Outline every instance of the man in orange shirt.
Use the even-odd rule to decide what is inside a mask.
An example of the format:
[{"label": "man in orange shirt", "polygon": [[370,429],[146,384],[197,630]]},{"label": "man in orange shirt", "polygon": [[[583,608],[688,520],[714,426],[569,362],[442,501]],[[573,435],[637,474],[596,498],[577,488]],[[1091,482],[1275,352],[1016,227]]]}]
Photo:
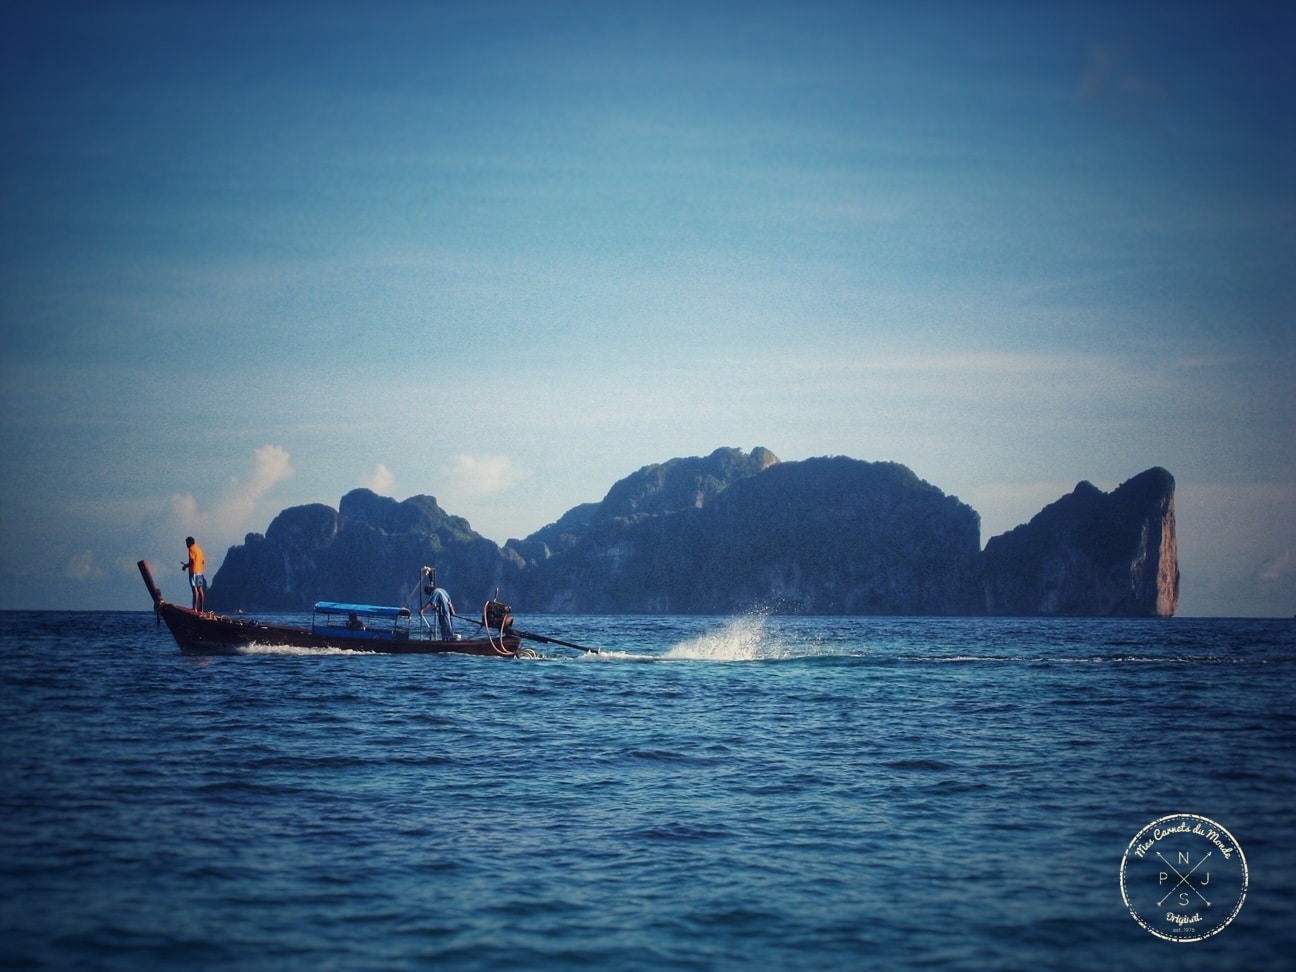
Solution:
[{"label": "man in orange shirt", "polygon": [[207,585],[205,574],[205,554],[193,537],[186,537],[189,559],[181,568],[188,571],[192,592],[192,608],[201,613],[205,610],[205,592]]}]

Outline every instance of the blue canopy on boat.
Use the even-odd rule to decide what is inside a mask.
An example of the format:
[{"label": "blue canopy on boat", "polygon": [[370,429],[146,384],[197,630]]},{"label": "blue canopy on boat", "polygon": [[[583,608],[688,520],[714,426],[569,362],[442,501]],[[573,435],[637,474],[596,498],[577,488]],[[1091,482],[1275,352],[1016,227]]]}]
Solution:
[{"label": "blue canopy on boat", "polygon": [[318,613],[335,614],[352,614],[396,618],[410,617],[410,611],[408,607],[381,606],[327,601],[320,601],[315,604],[314,611]]}]

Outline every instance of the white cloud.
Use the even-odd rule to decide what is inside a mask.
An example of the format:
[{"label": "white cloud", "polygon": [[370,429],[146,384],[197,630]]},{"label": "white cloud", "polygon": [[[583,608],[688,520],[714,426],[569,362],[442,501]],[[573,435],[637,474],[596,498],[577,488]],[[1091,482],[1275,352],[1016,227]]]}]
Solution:
[{"label": "white cloud", "polygon": [[1120,122],[1135,124],[1163,138],[1163,132],[1156,118],[1158,108],[1168,101],[1169,96],[1164,86],[1149,74],[1139,60],[1133,42],[1126,36],[1104,44],[1093,45],[1080,86],[1080,98],[1098,104]]},{"label": "white cloud", "polygon": [[510,488],[523,478],[508,456],[496,454],[477,455],[460,454],[453,457],[453,464],[449,472],[450,492],[457,495],[467,494],[500,493]]},{"label": "white cloud", "polygon": [[69,560],[64,569],[64,576],[68,579],[76,581],[83,581],[102,578],[106,575],[104,570],[95,564],[93,551],[87,550],[74,554]]},{"label": "white cloud", "polygon": [[289,453],[280,446],[268,444],[254,451],[252,470],[245,479],[230,477],[215,505],[210,510],[202,510],[192,494],[173,494],[170,499],[170,517],[176,531],[207,534],[223,541],[244,533],[256,510],[258,502],[279,483],[293,475]]},{"label": "white cloud", "polygon": [[1176,491],[1176,518],[1182,583],[1181,615],[1249,615],[1290,618],[1296,599],[1296,573],[1292,569],[1291,551],[1296,548],[1296,521],[1290,513],[1296,508],[1296,482],[1244,483],[1197,483],[1180,481]]},{"label": "white cloud", "polygon": [[371,490],[380,495],[391,495],[391,491],[395,481],[395,477],[392,471],[383,463],[379,463],[370,475],[361,479],[360,486]]},{"label": "white cloud", "polygon": [[1263,582],[1272,583],[1278,583],[1290,574],[1292,558],[1290,550],[1285,550],[1279,555],[1266,560],[1260,567],[1257,573],[1258,579]]}]

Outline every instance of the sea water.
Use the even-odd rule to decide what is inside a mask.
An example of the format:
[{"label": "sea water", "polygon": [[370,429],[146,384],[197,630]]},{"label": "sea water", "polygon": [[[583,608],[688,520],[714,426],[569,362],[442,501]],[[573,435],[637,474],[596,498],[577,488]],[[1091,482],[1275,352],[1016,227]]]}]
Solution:
[{"label": "sea water", "polygon": [[[538,660],[376,655],[261,646],[235,657],[185,658],[150,613],[8,613],[0,617],[0,966],[9,969],[785,969],[1163,969],[1292,968],[1296,955],[1296,633],[1290,620],[1073,620],[536,616],[522,627],[601,651],[597,654],[537,643]],[[1122,895],[1121,865],[1136,834],[1167,814],[1196,814],[1225,826],[1245,854],[1249,879],[1237,917],[1202,942],[1169,941],[1145,931]]]}]

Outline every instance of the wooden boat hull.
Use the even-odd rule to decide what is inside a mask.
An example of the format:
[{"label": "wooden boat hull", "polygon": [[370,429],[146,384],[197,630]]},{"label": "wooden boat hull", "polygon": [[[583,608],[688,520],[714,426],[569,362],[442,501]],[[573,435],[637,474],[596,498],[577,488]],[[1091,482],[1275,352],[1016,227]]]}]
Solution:
[{"label": "wooden boat hull", "polygon": [[527,652],[520,637],[509,633],[501,637],[454,640],[425,639],[415,636],[401,637],[385,631],[318,631],[242,618],[197,612],[165,601],[153,581],[146,561],[139,561],[138,566],[153,599],[156,616],[166,624],[182,653],[190,655],[223,655],[238,654],[254,646],[281,646],[320,650],[331,649],[389,654],[436,654],[447,653],[499,657],[516,657]]}]

